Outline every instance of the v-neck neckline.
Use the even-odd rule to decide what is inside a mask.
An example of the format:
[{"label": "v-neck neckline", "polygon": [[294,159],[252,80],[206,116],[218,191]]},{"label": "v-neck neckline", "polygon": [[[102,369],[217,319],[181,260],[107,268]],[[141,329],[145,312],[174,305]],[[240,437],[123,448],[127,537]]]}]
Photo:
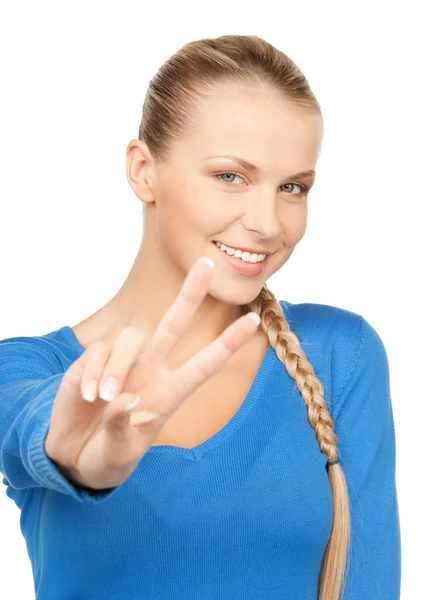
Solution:
[{"label": "v-neck neckline", "polygon": [[[233,435],[246,420],[257,404],[258,400],[263,395],[264,387],[277,357],[276,353],[271,345],[269,345],[250,388],[245,398],[237,411],[231,419],[215,434],[203,442],[191,448],[172,445],[160,445],[152,446],[147,450],[146,455],[169,455],[176,457],[193,461],[197,461],[216,449]],[[79,341],[72,328],[68,324],[61,329],[66,336],[81,353],[86,350]]]}]

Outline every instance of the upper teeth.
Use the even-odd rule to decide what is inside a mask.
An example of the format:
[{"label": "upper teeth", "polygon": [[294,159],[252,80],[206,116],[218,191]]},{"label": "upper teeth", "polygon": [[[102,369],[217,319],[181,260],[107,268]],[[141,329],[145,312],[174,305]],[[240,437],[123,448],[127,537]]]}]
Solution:
[{"label": "upper teeth", "polygon": [[250,262],[254,263],[263,261],[267,255],[265,254],[260,254],[247,252],[243,252],[238,249],[231,248],[217,241],[216,240],[216,244],[222,251],[226,251],[228,255],[233,255],[237,258],[241,258],[245,262]]}]

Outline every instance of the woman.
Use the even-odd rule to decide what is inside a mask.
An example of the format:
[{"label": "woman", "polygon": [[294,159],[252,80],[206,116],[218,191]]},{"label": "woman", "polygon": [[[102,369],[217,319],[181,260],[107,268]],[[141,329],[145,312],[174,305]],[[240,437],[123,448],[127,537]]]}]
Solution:
[{"label": "woman", "polygon": [[[395,440],[387,355],[380,336],[361,315],[328,305],[279,302],[265,282],[286,263],[306,231],[308,193],[313,184],[324,131],[320,107],[301,71],[286,55],[256,36],[226,36],[187,43],[160,68],[148,87],[138,137],[127,146],[127,177],[146,214],[142,243],[128,277],[112,300],[82,322],[41,336],[12,338],[0,341],[0,466],[8,494],[22,510],[22,527],[33,568],[37,598],[265,599],[394,600],[400,597],[400,536],[395,474]],[[259,315],[260,328],[247,314]]]}]

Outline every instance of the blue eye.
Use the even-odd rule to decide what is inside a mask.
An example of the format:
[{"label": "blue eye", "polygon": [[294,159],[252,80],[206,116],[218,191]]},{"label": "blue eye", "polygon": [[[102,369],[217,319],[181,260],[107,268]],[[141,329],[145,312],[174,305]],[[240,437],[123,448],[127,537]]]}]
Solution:
[{"label": "blue eye", "polygon": [[[235,185],[233,181],[227,181],[220,178],[225,175],[231,176],[238,177],[244,181],[244,177],[239,174],[235,172],[224,172],[215,175],[218,179],[220,181],[227,185],[231,186]],[[301,191],[293,195],[298,195],[307,196],[311,188],[303,184],[292,182],[294,183],[290,183],[284,184],[280,187],[289,186],[297,186]]]},{"label": "blue eye", "polygon": [[[235,176],[239,177],[242,179],[243,179],[239,174],[231,172],[226,172],[224,173],[218,174],[217,177],[220,177],[224,175]],[[231,185],[234,183],[231,181],[227,181],[223,179],[220,180],[229,185]]]}]

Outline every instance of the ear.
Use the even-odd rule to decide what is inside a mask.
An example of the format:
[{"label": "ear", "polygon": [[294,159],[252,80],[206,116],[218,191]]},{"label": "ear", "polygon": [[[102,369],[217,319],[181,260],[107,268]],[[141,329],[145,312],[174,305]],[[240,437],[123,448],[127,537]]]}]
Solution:
[{"label": "ear", "polygon": [[126,155],[127,159],[126,164],[126,173],[128,181],[135,194],[141,201],[149,204],[154,202],[154,197],[152,188],[153,166],[153,161],[149,150],[147,144],[137,139],[132,139],[127,146]]}]

